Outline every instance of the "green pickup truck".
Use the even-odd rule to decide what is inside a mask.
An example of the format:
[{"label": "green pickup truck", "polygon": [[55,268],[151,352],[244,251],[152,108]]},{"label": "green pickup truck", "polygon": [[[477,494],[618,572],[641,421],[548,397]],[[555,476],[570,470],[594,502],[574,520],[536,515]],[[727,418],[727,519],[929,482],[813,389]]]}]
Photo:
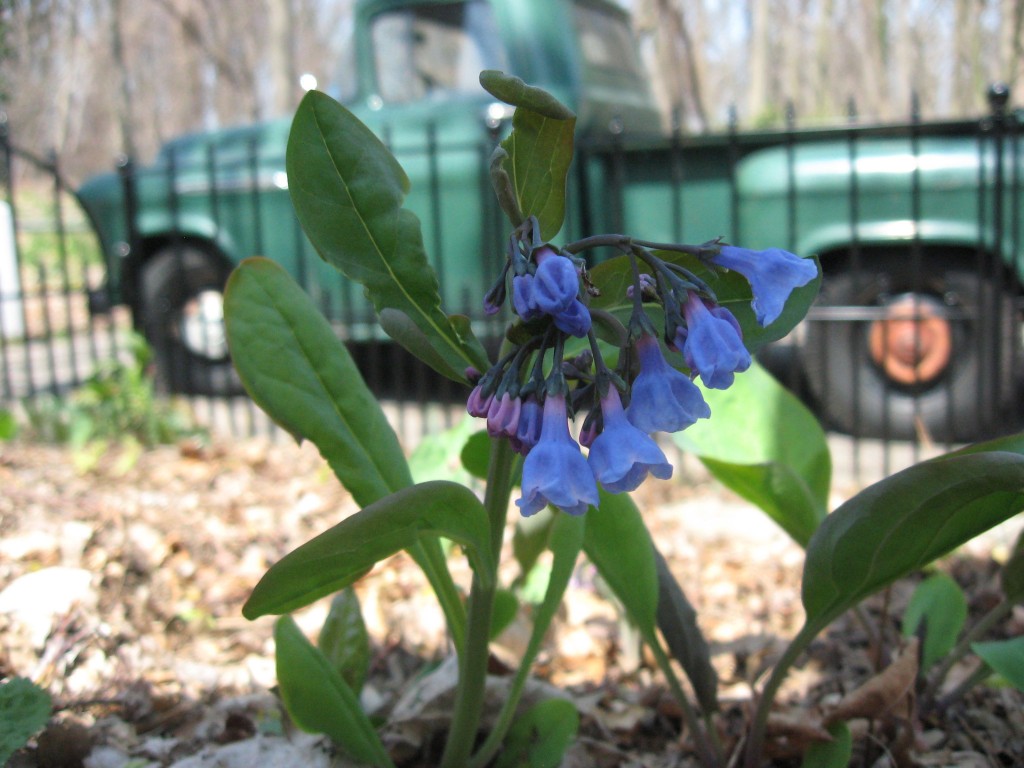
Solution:
[{"label": "green pickup truck", "polygon": [[[500,69],[546,89],[577,111],[579,151],[569,182],[565,237],[620,231],[656,241],[703,242],[720,236],[748,248],[778,247],[820,257],[827,277],[813,317],[785,341],[785,379],[803,385],[831,425],[863,435],[968,439],[1003,427],[1018,411],[1022,388],[1021,287],[1024,275],[1021,120],[1000,102],[989,121],[689,137],[663,134],[626,12],[608,0],[360,0],[356,5],[355,89],[342,99],[392,150],[412,181],[406,206],[419,215],[447,308],[482,320],[480,300],[502,260],[502,219],[489,191],[487,159],[510,119],[510,110],[484,93],[476,78],[482,69]],[[220,290],[232,266],[250,254],[265,254],[284,264],[354,344],[378,332],[363,294],[316,257],[291,212],[283,160],[290,120],[186,136],[166,144],[153,165],[95,177],[78,194],[100,235],[109,266],[103,304],[126,303],[157,352],[161,378],[173,389],[221,391],[230,386],[230,366],[223,334]]]}]

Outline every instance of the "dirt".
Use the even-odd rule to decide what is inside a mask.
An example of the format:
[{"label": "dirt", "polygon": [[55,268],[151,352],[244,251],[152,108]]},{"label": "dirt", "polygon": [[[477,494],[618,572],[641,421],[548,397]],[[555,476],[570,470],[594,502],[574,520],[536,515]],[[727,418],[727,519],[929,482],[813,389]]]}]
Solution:
[{"label": "dirt", "polygon": [[[46,730],[9,763],[14,766],[108,766],[349,765],[322,740],[296,731],[274,695],[272,620],[245,621],[239,610],[253,586],[272,561],[357,509],[312,447],[250,440],[211,447],[195,443],[149,450],[132,461],[113,452],[88,474],[79,473],[65,448],[15,442],[0,445],[0,678],[28,676],[50,692],[56,712]],[[647,484],[638,498],[653,535],[698,613],[720,679],[718,728],[725,752],[735,758],[741,749],[756,686],[803,621],[799,587],[803,552],[761,514],[724,490],[689,461],[672,481]],[[863,614],[840,619],[798,663],[779,697],[766,753],[771,766],[799,765],[797,756],[821,731],[843,699],[879,672],[885,706],[851,711],[856,765],[1024,766],[1024,697],[1009,687],[979,686],[941,711],[928,710],[906,685],[898,690],[899,616],[915,581],[909,579],[865,603]],[[691,740],[660,673],[583,561],[539,662],[538,678],[570,694],[582,716],[580,735],[564,766],[696,766]],[[449,653],[443,618],[412,560],[401,554],[381,564],[357,586],[374,653],[362,703],[378,717],[392,713],[404,692]],[[941,564],[966,591],[973,620],[998,600],[997,566],[1016,528],[973,544]],[[402,768],[430,764],[443,737],[443,718],[422,716],[417,738],[391,750]],[[522,648],[523,624],[517,620],[495,645],[496,673]],[[327,612],[323,601],[295,615],[301,629],[314,638]],[[1024,610],[1020,605],[992,631],[993,638],[1024,633]],[[458,584],[469,585],[469,568],[458,555],[452,561]],[[38,590],[39,599],[18,599],[15,582]],[[501,573],[507,583],[517,573],[511,557]],[[953,669],[953,681],[971,672],[964,664]]]}]

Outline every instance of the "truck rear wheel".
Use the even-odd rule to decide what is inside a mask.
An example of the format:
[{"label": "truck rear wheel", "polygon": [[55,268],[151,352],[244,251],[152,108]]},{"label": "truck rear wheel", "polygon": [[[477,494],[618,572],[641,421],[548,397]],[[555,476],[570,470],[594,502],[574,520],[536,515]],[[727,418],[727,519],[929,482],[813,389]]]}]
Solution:
[{"label": "truck rear wheel", "polygon": [[811,320],[803,353],[809,387],[827,424],[859,436],[910,439],[924,435],[938,441],[971,441],[999,431],[1003,411],[1016,385],[1007,361],[1020,359],[1020,326],[1009,291],[1001,295],[970,263],[927,255],[916,286],[906,253],[894,253],[867,258],[858,275],[849,269],[825,274],[818,304],[838,313],[832,320],[827,317]]},{"label": "truck rear wheel", "polygon": [[235,394],[241,391],[241,384],[229,359],[223,313],[223,290],[229,271],[222,262],[199,248],[183,245],[165,247],[146,263],[141,276],[140,307],[142,329],[153,349],[156,366],[155,377],[158,388],[166,392],[207,395]]}]

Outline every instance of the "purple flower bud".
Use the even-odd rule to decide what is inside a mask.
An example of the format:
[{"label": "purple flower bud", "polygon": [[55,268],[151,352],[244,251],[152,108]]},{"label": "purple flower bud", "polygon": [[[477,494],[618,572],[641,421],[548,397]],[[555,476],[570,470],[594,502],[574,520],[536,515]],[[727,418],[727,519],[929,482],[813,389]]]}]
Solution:
[{"label": "purple flower bud", "polygon": [[524,462],[522,476],[522,497],[515,502],[524,516],[533,515],[550,503],[567,513],[577,515],[585,513],[589,506],[599,504],[597,485],[592,470],[577,444],[569,435],[565,399],[564,395],[549,395],[545,399],[540,440],[527,456]]},{"label": "purple flower bud", "polygon": [[743,344],[740,326],[732,313],[722,307],[713,305],[712,310],[695,291],[688,291],[688,299],[683,309],[687,325],[685,341],[681,343],[684,358],[693,373],[699,374],[705,386],[716,389],[726,389],[733,383],[734,373],[745,371],[751,364],[750,354]]},{"label": "purple flower bud", "polygon": [[626,411],[627,419],[641,431],[648,433],[657,431],[674,432],[685,429],[701,418],[710,417],[710,408],[704,400],[699,388],[684,374],[671,367],[665,359],[657,339],[652,335],[644,334],[635,344],[640,358],[641,370],[632,385],[630,403]]},{"label": "purple flower bud", "polygon": [[627,417],[616,389],[611,387],[607,395],[601,399],[601,409],[604,422],[604,428],[591,447],[588,460],[597,481],[610,493],[628,492],[636,489],[649,474],[661,479],[671,478],[673,469],[662,451],[648,434],[634,426]]},{"label": "purple flower bud", "polygon": [[490,437],[509,436],[516,436],[520,417],[521,402],[518,397],[512,398],[509,393],[505,392],[500,399],[493,397],[487,413],[487,430]]},{"label": "purple flower bud", "polygon": [[776,248],[760,251],[755,251],[726,245],[722,247],[719,253],[710,259],[711,263],[741,273],[750,283],[753,296],[752,305],[758,323],[764,327],[775,321],[783,310],[785,303],[794,289],[809,284],[818,274],[816,263],[810,259],[804,259],[784,250]]},{"label": "purple flower bud", "polygon": [[482,386],[478,383],[471,392],[467,400],[467,412],[472,416],[479,418],[486,418],[493,399],[493,395],[484,396]]}]

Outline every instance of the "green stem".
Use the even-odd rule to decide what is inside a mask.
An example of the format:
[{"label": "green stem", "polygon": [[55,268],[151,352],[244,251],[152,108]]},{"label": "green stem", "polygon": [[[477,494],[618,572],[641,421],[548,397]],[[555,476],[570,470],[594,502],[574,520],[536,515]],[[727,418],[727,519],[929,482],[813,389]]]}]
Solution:
[{"label": "green stem", "polygon": [[452,723],[444,753],[440,764],[441,768],[464,768],[467,764],[474,745],[485,700],[491,621],[497,581],[496,567],[499,559],[512,483],[513,452],[507,440],[500,438],[492,440],[487,484],[484,501],[491,527],[491,546],[496,570],[482,579],[480,574],[474,574],[468,603],[466,639],[463,652],[459,657],[459,684],[457,690]]},{"label": "green stem", "polygon": [[790,643],[782,657],[774,668],[762,692],[758,702],[747,743],[744,760],[744,768],[757,768],[761,755],[768,718],[774,698],[792,665],[823,627],[817,622],[813,624],[805,624],[799,633]]},{"label": "green stem", "polygon": [[671,665],[670,660],[656,637],[647,637],[646,641],[653,653],[659,667],[667,679],[669,686],[683,713],[684,720],[693,737],[702,764],[708,766],[719,766],[722,762],[722,752],[716,736],[710,728],[705,730]]},{"label": "green stem", "polygon": [[457,588],[448,569],[446,559],[439,540],[435,538],[421,540],[409,552],[425,574],[435,593],[446,619],[453,645],[457,655],[461,656],[465,645],[466,621],[466,611]]}]

